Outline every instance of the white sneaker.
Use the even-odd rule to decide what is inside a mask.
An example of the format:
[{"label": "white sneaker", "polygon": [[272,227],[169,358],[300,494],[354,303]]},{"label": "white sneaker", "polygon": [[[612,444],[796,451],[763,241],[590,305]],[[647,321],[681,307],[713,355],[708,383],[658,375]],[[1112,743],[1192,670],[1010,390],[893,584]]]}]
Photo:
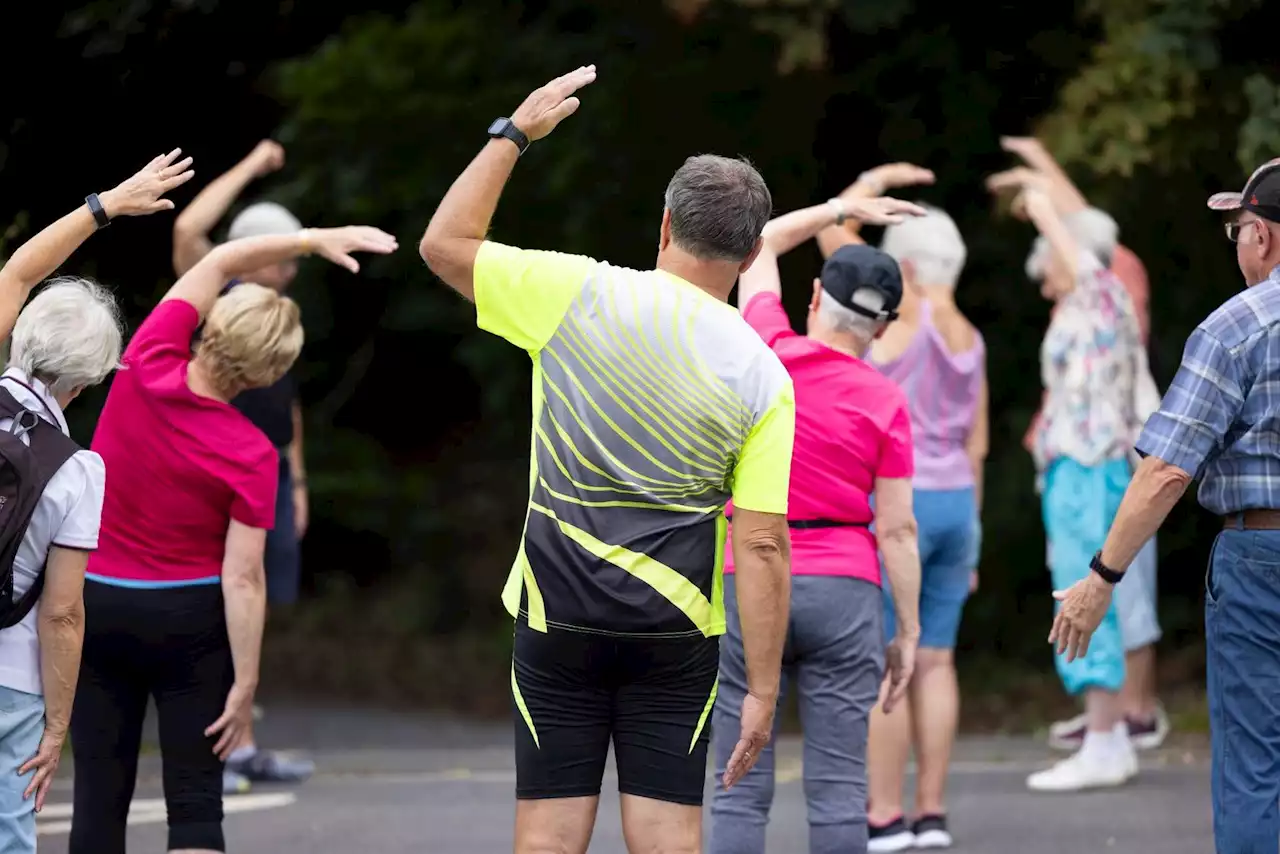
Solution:
[{"label": "white sneaker", "polygon": [[1132,747],[1125,738],[1121,745],[1113,745],[1111,749],[1084,748],[1046,770],[1030,775],[1027,780],[1028,789],[1041,792],[1073,792],[1096,788],[1118,787],[1135,777],[1138,771],[1138,760]]},{"label": "white sneaker", "polygon": [[1074,752],[1080,748],[1087,730],[1088,718],[1087,714],[1082,713],[1072,718],[1054,723],[1049,727],[1049,744],[1052,749],[1068,752]]}]

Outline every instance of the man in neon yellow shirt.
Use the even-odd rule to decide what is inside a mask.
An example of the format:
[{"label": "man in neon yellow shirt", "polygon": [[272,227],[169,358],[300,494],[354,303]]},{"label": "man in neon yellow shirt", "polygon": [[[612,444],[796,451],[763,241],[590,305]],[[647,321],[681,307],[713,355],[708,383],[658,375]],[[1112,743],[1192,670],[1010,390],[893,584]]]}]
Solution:
[{"label": "man in neon yellow shirt", "polygon": [[516,732],[517,808],[515,851],[585,852],[592,832],[608,749],[614,744],[626,837],[631,850],[699,852],[708,733],[706,724],[716,696],[720,636],[725,632],[723,576],[726,502],[734,501],[733,547],[748,677],[739,741],[724,776],[730,787],[749,770],[770,738],[789,606],[789,541],[785,515],[794,427],[794,400],[787,370],[726,300],[736,281],[757,256],[773,203],[764,181],[747,162],[708,156],[689,158],[668,185],[656,270],[633,271],[581,256],[517,249],[484,239],[499,196],[520,154],[579,107],[575,92],[595,79],[594,65],[570,73],[533,92],[513,115],[490,126],[490,141],[443,198],[421,241],[422,258],[441,279],[477,304],[477,325],[528,351],[535,365],[530,504],[522,540],[503,598],[516,621],[512,677]]}]

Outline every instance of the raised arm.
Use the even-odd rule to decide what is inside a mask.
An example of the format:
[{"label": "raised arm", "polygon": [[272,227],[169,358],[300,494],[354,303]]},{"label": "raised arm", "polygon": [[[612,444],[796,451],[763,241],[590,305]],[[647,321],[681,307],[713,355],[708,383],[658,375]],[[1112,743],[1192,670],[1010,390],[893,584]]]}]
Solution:
[{"label": "raised arm", "polygon": [[273,140],[263,140],[240,162],[206,186],[188,205],[174,222],[172,259],[176,275],[182,276],[214,248],[208,235],[242,192],[252,182],[284,166],[284,149]]},{"label": "raised arm", "polygon": [[1050,197],[1037,186],[1026,185],[1020,195],[1023,207],[1028,217],[1048,243],[1052,252],[1056,255],[1073,282],[1079,278],[1081,264],[1080,247],[1063,222],[1060,215]]},{"label": "raised arm", "polygon": [[270,235],[245,238],[224,243],[214,248],[172,286],[161,301],[181,299],[194,306],[203,320],[221,292],[232,279],[264,267],[304,255],[316,254],[355,273],[359,271],[359,264],[350,254],[354,252],[390,253],[398,247],[394,237],[378,229],[365,226],[349,226],[340,228],[304,229],[294,235]]},{"label": "raised arm", "polygon": [[[837,197],[847,205],[854,205],[861,201],[882,195],[892,189],[921,185],[932,185],[936,179],[932,171],[909,163],[902,162],[881,165],[865,172]],[[819,248],[825,259],[841,246],[851,243],[863,243],[859,231],[864,221],[854,217],[846,220],[843,224],[826,227],[817,235]]]},{"label": "raised arm", "polygon": [[1045,176],[1049,183],[1047,190],[1060,214],[1067,215],[1085,209],[1088,205],[1087,200],[1041,141],[1033,137],[1015,137],[1008,136],[1000,138],[1001,148],[1020,157],[1029,168]]},{"label": "raised arm", "polygon": [[[17,249],[0,270],[0,340],[7,339],[32,288],[56,271],[100,226],[86,202],[41,231]],[[158,156],[137,173],[114,188],[96,195],[107,218],[138,216],[174,208],[172,201],[161,198],[163,194],[189,180],[195,174],[190,170],[191,158],[177,160],[182,150],[176,149],[167,155]]]},{"label": "raised arm", "polygon": [[818,235],[847,221],[863,224],[886,225],[900,223],[908,216],[923,216],[926,211],[915,204],[888,197],[858,197],[836,198],[825,203],[798,210],[776,218],[767,223],[762,233],[763,247],[755,262],[740,276],[738,288],[738,306],[745,308],[756,294],[764,292],[780,293],[780,278],[776,258]]},{"label": "raised arm", "polygon": [[[491,140],[456,180],[440,203],[420,242],[420,253],[429,268],[448,285],[470,300],[475,301],[474,269],[476,256],[486,236],[503,189],[522,151],[513,140],[504,137]],[[580,103],[574,93],[595,80],[595,65],[579,68],[554,80],[531,93],[511,117],[511,123],[530,143],[545,137],[564,119],[576,111]]]}]

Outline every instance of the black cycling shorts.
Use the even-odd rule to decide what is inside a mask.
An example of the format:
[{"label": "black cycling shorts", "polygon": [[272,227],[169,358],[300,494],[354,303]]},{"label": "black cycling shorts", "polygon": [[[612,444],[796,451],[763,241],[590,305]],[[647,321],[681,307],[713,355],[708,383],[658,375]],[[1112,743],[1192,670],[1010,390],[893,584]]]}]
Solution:
[{"label": "black cycling shorts", "polygon": [[515,629],[512,687],[516,741],[517,799],[537,799],[599,796],[611,740],[615,754],[620,793],[701,807],[706,777],[710,718],[718,677],[719,637],[614,637],[567,631],[538,632],[519,621]]}]

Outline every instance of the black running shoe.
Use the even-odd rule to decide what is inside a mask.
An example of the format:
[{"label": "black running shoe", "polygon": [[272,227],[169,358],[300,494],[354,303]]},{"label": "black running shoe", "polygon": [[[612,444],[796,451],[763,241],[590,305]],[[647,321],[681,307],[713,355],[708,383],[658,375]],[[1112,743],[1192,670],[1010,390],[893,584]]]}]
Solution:
[{"label": "black running shoe", "polygon": [[868,850],[869,854],[887,854],[904,851],[912,848],[915,844],[915,837],[901,816],[886,825],[879,826],[869,823]]},{"label": "black running shoe", "polygon": [[943,849],[952,847],[953,840],[947,828],[947,820],[945,815],[925,815],[918,818],[912,825],[912,832],[915,838],[915,848],[920,849]]}]

